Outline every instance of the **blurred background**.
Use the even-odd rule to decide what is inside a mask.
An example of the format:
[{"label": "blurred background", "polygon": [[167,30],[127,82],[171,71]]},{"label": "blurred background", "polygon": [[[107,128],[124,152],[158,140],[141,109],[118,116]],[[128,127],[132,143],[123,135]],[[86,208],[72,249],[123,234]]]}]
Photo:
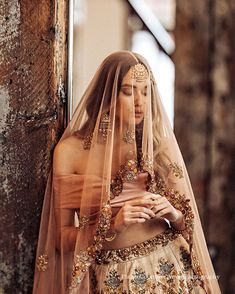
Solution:
[{"label": "blurred background", "polygon": [[1,182],[0,199],[1,203],[0,228],[0,293],[31,293],[37,240],[44,193],[54,147],[71,117],[81,96],[100,63],[110,53],[119,50],[130,50],[142,54],[148,61],[153,70],[160,92],[162,100],[172,125],[189,173],[208,246],[222,292],[226,294],[233,294],[235,287],[235,179],[235,54],[235,2],[231,0],[96,0],[14,0],[6,1],[0,0],[0,114]]}]

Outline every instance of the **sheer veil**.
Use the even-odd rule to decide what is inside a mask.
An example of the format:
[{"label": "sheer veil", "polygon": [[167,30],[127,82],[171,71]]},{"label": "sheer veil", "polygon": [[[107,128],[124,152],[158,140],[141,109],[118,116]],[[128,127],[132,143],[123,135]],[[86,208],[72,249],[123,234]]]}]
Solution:
[{"label": "sheer veil", "polygon": [[[107,234],[113,217],[110,202],[122,192],[124,182],[132,181],[138,173],[145,172],[149,175],[146,184],[146,190],[152,193],[158,193],[166,197],[174,207],[178,209],[184,214],[187,228],[182,235],[189,244],[194,273],[208,293],[220,293],[218,284],[208,251],[191,185],[183,159],[169,121],[162,104],[154,77],[146,60],[138,54],[127,51],[120,51],[108,55],[99,67],[76,108],[73,116],[56,147],[57,151],[63,150],[60,160],[62,165],[68,164],[69,158],[64,150],[68,151],[78,169],[75,173],[57,173],[52,164],[46,187],[38,243],[33,293],[89,293],[90,267],[97,253],[102,249],[102,245]],[[135,89],[135,83],[143,84],[143,89],[141,94],[145,97],[143,109],[137,115],[133,95]],[[123,90],[123,79],[128,73],[134,81]],[[140,117],[144,117],[137,124],[135,120]]]}]

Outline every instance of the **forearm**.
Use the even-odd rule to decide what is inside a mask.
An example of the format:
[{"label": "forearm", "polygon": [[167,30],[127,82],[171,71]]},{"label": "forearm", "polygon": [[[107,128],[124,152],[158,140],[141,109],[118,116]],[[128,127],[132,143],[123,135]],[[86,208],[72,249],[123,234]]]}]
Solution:
[{"label": "forearm", "polygon": [[182,213],[182,212],[177,209],[176,209],[178,214],[178,218],[175,220],[177,221],[171,222],[171,226],[177,230],[184,230],[186,227],[185,223],[185,219]]},{"label": "forearm", "polygon": [[74,251],[75,247],[78,230],[79,229],[73,226],[66,226],[61,228],[60,233],[57,238],[57,249],[61,252],[69,252]]}]

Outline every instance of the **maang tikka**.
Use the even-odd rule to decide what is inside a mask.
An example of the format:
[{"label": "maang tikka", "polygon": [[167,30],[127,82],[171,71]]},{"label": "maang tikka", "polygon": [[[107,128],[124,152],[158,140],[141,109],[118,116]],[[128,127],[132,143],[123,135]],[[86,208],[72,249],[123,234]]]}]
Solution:
[{"label": "maang tikka", "polygon": [[99,127],[99,131],[103,137],[103,138],[105,142],[108,135],[108,132],[111,132],[111,129],[109,128],[110,122],[109,114],[107,113],[103,113],[105,114],[102,114]]},{"label": "maang tikka", "polygon": [[131,78],[138,80],[136,81],[141,81],[146,80],[149,76],[148,70],[146,68],[143,64],[139,63],[137,63],[137,64],[131,67]]}]

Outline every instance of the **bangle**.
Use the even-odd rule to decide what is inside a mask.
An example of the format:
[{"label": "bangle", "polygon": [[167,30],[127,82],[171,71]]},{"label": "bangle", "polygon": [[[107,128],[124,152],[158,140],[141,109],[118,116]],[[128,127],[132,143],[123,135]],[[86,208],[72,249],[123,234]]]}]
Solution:
[{"label": "bangle", "polygon": [[187,230],[187,227],[184,227],[186,228],[179,230],[181,229],[175,229],[172,225],[171,227],[174,232],[175,232],[180,234]]},{"label": "bangle", "polygon": [[113,232],[112,232],[110,236],[106,236],[105,239],[105,240],[109,242],[113,241],[116,237],[117,235],[115,231]]},{"label": "bangle", "polygon": [[111,234],[111,236],[106,236],[105,239],[106,241],[110,242],[114,240],[116,238],[117,234],[116,233],[112,233],[114,234]]}]

